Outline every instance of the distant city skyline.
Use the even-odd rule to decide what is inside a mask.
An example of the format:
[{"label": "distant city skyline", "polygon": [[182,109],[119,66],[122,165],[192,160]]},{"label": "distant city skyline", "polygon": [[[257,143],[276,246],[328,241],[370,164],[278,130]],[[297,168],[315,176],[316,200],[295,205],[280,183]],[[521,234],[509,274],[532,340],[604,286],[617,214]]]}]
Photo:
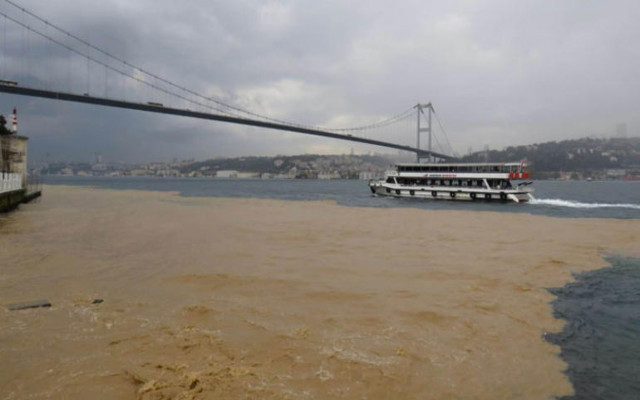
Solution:
[{"label": "distant city skyline", "polygon": [[[468,148],[480,149],[586,137],[640,136],[640,116],[637,112],[640,58],[635,41],[640,32],[635,16],[640,10],[640,3],[631,0],[606,2],[569,0],[555,3],[498,1],[405,2],[391,8],[384,1],[348,2],[239,1],[235,2],[194,0],[180,5],[170,1],[89,0],[81,2],[23,0],[20,6],[128,61],[183,86],[271,117],[313,125],[342,127],[363,125],[384,119],[419,102],[432,102],[455,151],[463,155]],[[17,106],[20,132],[30,137],[30,157],[78,160],[100,151],[105,159],[132,162],[192,158],[200,160],[217,157],[310,153],[331,154],[365,153],[381,149],[334,140],[212,122],[1,94],[0,112],[6,116]],[[0,79],[23,74],[26,63],[34,71],[52,58],[52,51],[37,34],[24,34],[19,27],[4,18]],[[394,139],[409,145],[415,144],[415,126],[408,124]],[[2,2],[0,11],[21,20],[27,19],[23,13]]]}]

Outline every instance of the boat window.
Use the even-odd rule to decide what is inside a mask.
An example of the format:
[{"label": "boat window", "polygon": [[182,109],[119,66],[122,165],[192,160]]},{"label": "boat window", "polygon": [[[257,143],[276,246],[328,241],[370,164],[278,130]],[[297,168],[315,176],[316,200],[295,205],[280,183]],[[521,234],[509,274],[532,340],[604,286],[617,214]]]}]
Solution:
[{"label": "boat window", "polygon": [[393,183],[393,179],[392,177],[388,177],[386,180],[386,183]]}]

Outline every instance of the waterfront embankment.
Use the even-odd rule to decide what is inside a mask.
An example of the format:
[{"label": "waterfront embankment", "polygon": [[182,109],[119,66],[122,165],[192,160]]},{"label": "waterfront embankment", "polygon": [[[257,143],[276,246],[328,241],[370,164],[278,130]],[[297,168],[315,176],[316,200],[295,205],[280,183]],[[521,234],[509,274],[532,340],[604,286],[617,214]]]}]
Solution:
[{"label": "waterfront embankment", "polygon": [[[573,273],[605,267],[604,254],[636,254],[640,235],[640,220],[570,219],[507,213],[342,207],[329,202],[296,202],[258,199],[186,198],[169,193],[88,189],[80,187],[48,186],[41,202],[0,218],[0,392],[8,398],[46,397],[59,398],[192,398],[413,398],[544,399],[573,393],[571,384],[562,372],[567,366],[558,356],[560,349],[544,340],[544,333],[560,331],[564,322],[553,317],[549,287],[560,287],[573,280]],[[10,311],[4,305],[41,298],[51,301],[51,308]]]},{"label": "waterfront embankment", "polygon": [[20,190],[15,190],[3,192],[0,193],[0,213],[8,212],[17,208],[20,204],[27,203],[41,196],[41,190],[30,192],[24,189],[18,189]]}]

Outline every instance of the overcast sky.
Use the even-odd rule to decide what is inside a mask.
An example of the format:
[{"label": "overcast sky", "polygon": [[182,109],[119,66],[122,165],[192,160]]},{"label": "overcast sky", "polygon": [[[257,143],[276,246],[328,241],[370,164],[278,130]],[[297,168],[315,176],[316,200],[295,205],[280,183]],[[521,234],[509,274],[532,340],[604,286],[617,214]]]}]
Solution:
[{"label": "overcast sky", "polygon": [[[455,151],[476,150],[583,137],[611,137],[626,131],[628,136],[640,136],[640,23],[640,1],[556,1],[372,1],[137,0],[12,0],[30,11],[122,59],[187,88],[275,118],[307,124],[339,128],[369,124],[396,114],[420,102],[432,102]],[[313,153],[384,152],[393,151],[335,140],[185,118],[0,94],[0,113],[8,114],[14,105],[18,106],[20,133],[30,137],[30,158],[58,160],[90,160],[95,152],[101,152],[106,160],[126,162],[231,156]],[[128,92],[124,80],[75,56],[0,16],[1,47],[0,76],[23,83],[41,82],[45,87],[117,97]],[[60,39],[65,37],[1,0],[0,11]],[[403,144],[415,145],[415,120],[405,122],[401,132],[370,133]],[[151,91],[137,92],[131,101],[170,101]]]}]

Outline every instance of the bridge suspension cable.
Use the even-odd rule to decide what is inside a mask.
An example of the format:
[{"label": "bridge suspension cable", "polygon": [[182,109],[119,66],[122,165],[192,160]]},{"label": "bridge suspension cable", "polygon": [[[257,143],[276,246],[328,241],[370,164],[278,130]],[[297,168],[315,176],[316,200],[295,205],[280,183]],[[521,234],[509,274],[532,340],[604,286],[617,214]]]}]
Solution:
[{"label": "bridge suspension cable", "polygon": [[140,78],[121,70],[82,52],[43,33],[35,29],[0,11],[0,15],[13,22],[38,35],[58,45],[95,63],[103,66],[108,69],[134,80],[154,89],[179,98],[188,102],[221,112],[226,114],[230,114],[229,112],[206,105],[195,101],[179,94],[169,91],[166,89],[149,82],[147,82]]},{"label": "bridge suspension cable", "polygon": [[393,124],[406,118],[413,114],[413,107],[410,108],[396,115],[384,120],[368,125],[350,128],[329,129],[336,132],[357,131],[386,127],[387,126]]},{"label": "bridge suspension cable", "polygon": [[445,129],[444,128],[439,118],[438,118],[437,114],[434,113],[434,115],[442,132],[447,145],[447,149],[441,148],[440,150],[445,153],[448,153],[453,155],[454,152]]},{"label": "bridge suspension cable", "polygon": [[307,125],[279,119],[260,114],[222,101],[211,96],[206,96],[169,80],[131,63],[103,49],[43,18],[10,0],[5,0],[5,2],[26,14],[45,24],[45,27],[50,27],[100,54],[140,73],[200,99],[214,103],[217,107],[191,99],[185,96],[152,83],[111,65],[55,39],[46,33],[41,32],[1,12],[0,14],[13,22],[66,49],[106,68],[149,87],[193,104],[230,115],[240,117],[244,115],[264,120],[298,127],[323,130],[335,132],[358,132],[380,128],[393,124],[405,118],[411,113],[411,108],[392,117],[368,125],[343,128],[331,128]]},{"label": "bridge suspension cable", "polygon": [[[403,144],[395,144],[381,138],[393,136],[397,142],[408,143],[405,136],[409,133],[408,124],[413,112],[413,107],[390,117],[370,124],[345,128],[329,128],[307,125],[270,117],[194,91],[135,65],[50,22],[10,0],[4,2],[17,9],[20,14],[16,17],[0,9],[0,16],[4,17],[3,32],[3,51],[6,55],[6,26],[8,20],[22,28],[22,47],[20,59],[25,80],[34,80],[37,84],[32,88],[1,88],[0,92],[13,93],[87,103],[158,112],[163,112],[148,106],[163,106],[169,114],[191,116],[248,125],[313,134],[423,153],[429,152]],[[54,87],[51,70],[43,65],[29,65],[31,42],[30,33],[36,34],[36,40],[33,44],[34,49],[39,46],[38,36],[67,51],[63,57],[57,56],[58,60],[66,59],[69,65],[67,87],[66,93]],[[124,78],[120,80],[122,91],[129,87],[126,83],[127,79],[141,85],[134,88],[140,97],[140,88],[147,88],[170,97],[169,105],[148,101],[137,105],[123,95],[121,101],[109,96],[113,83],[109,82],[109,70]],[[72,66],[77,69],[82,66],[72,59],[71,55],[76,55],[87,61],[86,71],[87,77],[86,92],[72,90]],[[91,89],[100,91],[102,76],[98,81],[92,80],[102,72],[91,68],[92,62],[104,68],[104,97],[96,97],[91,93]],[[190,105],[212,112],[219,113],[215,115],[191,110]],[[44,28],[28,22],[26,16],[33,18],[43,24]],[[7,74],[7,57],[3,57],[2,73]],[[183,103],[175,108],[176,100],[186,102],[187,108]],[[450,157],[439,153],[440,159]],[[47,48],[47,55],[55,58]],[[12,83],[3,80],[1,84]],[[147,91],[143,98],[149,98]],[[375,133],[378,139],[370,136]],[[78,77],[74,85],[78,86]],[[359,134],[352,136],[350,132]]]}]

